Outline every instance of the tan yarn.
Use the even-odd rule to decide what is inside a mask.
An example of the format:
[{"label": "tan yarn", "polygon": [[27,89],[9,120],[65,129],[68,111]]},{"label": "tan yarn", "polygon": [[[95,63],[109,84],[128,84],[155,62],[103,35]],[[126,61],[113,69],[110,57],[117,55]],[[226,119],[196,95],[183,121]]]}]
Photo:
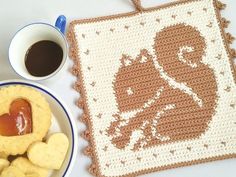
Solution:
[{"label": "tan yarn", "polygon": [[71,72],[79,79],[74,86],[81,96],[77,103],[78,107],[84,110],[81,121],[87,125],[87,129],[80,135],[90,143],[83,152],[93,160],[88,170],[94,175],[100,177],[134,176],[167,169],[236,157],[235,147],[236,143],[236,102],[235,67],[232,59],[236,57],[236,50],[229,48],[235,37],[223,30],[228,27],[230,22],[220,16],[220,10],[224,9],[226,5],[216,0],[182,0],[151,8],[143,8],[140,0],[132,0],[136,11],[129,13],[91,19],[72,21],[68,35],[71,46],[71,56],[75,62]]},{"label": "tan yarn", "polygon": [[143,8],[141,4],[141,0],[132,0],[133,3],[135,7],[138,11],[143,11]]},{"label": "tan yarn", "polygon": [[[114,82],[114,88],[120,112],[114,116],[116,121],[111,123],[108,133],[112,138],[112,142],[117,147],[122,149],[130,142],[130,138],[133,132],[138,129],[143,129],[145,137],[140,139],[134,146],[134,150],[138,150],[139,148],[152,146],[159,144],[198,137],[206,131],[209,122],[214,113],[216,101],[216,92],[217,88],[216,81],[212,70],[206,66],[201,64],[202,57],[205,53],[205,42],[198,31],[190,26],[182,24],[167,27],[156,35],[154,47],[158,56],[158,61],[168,75],[180,83],[184,82],[198,95],[202,102],[201,104],[183,91],[171,87],[161,76],[159,71],[155,68],[152,57],[146,50],[142,50],[139,56],[134,60],[123,55],[121,61],[122,65],[117,73]],[[188,63],[178,60],[176,56],[180,50],[178,46],[191,46],[196,52],[189,53],[184,49],[183,54]],[[127,112],[138,109],[143,109],[143,111],[139,112],[128,121],[122,119],[122,112]],[[143,104],[146,104],[149,99],[155,97],[156,91],[162,87],[162,92],[160,92],[160,97],[152,102],[148,108],[142,108]],[[157,114],[163,111],[159,118],[156,118]],[[184,33],[187,35],[181,36],[179,33]],[[158,120],[158,125],[153,126]],[[118,130],[120,135],[116,137]],[[145,57],[145,61],[141,61]]]}]

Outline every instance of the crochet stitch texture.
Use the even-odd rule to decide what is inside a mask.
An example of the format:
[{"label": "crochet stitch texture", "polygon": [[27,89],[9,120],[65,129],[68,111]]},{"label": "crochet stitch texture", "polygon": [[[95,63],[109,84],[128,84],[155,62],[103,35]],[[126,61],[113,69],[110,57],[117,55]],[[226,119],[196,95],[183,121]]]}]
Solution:
[{"label": "crochet stitch texture", "polygon": [[96,176],[133,176],[166,169],[223,159],[235,157],[236,149],[236,96],[235,73],[233,65],[233,59],[236,55],[234,49],[229,48],[234,38],[228,33],[224,33],[224,28],[228,27],[229,21],[221,17],[219,11],[225,8],[224,4],[215,0],[182,0],[157,7],[144,9],[139,0],[134,0],[137,11],[129,13],[92,19],[76,20],[71,23],[68,36],[71,46],[71,57],[74,61],[73,73],[78,79],[74,88],[82,94],[77,105],[84,110],[81,120],[89,126],[82,135],[91,144],[83,151],[93,159],[89,171]]}]

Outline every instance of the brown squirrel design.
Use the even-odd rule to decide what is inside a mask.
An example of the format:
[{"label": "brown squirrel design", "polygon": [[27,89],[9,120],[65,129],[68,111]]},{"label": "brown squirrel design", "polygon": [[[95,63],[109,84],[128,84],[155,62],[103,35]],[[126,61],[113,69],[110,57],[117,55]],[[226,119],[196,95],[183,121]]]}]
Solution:
[{"label": "brown squirrel design", "polygon": [[124,55],[121,59],[121,66],[114,78],[113,86],[119,112],[113,116],[115,119],[110,125],[107,131],[113,145],[118,148],[122,149],[132,144],[132,151],[165,143],[197,138],[207,130],[209,123],[213,116],[216,104],[216,97],[217,86],[213,70],[208,66],[202,62],[205,52],[206,44],[204,39],[196,28],[183,24],[166,27],[160,32],[156,34],[154,46],[156,57],[152,57],[146,49],[141,50],[140,54],[134,60],[130,56]]}]

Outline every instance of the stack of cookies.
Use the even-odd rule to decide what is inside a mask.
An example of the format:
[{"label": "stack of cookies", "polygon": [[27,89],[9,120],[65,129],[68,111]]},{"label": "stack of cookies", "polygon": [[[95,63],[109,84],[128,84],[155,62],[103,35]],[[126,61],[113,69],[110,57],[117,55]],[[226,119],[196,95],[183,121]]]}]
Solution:
[{"label": "stack of cookies", "polygon": [[47,177],[51,170],[57,170],[61,168],[69,147],[69,141],[66,135],[62,133],[55,133],[47,135],[51,125],[52,113],[49,104],[39,91],[31,88],[23,86],[10,86],[8,87],[4,87],[0,89],[0,166],[0,177]]}]

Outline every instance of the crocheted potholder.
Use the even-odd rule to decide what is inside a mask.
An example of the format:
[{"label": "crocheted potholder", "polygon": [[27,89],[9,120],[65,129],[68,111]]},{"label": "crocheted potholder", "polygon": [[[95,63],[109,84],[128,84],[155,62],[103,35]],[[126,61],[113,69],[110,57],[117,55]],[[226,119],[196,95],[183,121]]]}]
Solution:
[{"label": "crocheted potholder", "polygon": [[137,10],[131,13],[92,19],[72,21],[68,37],[71,43],[71,56],[74,60],[73,72],[78,78],[75,88],[82,93],[77,105],[85,110],[82,120],[89,126],[83,134],[90,144],[85,150],[86,154],[92,157],[92,164],[89,171],[97,176],[124,176],[144,174],[150,172],[222,159],[235,157],[236,151],[236,89],[233,64],[233,60],[236,51],[228,47],[234,38],[229,34],[224,32],[224,28],[228,26],[228,21],[220,16],[219,11],[226,6],[217,0],[184,0],[152,8],[144,9],[139,0],[132,0]]}]

